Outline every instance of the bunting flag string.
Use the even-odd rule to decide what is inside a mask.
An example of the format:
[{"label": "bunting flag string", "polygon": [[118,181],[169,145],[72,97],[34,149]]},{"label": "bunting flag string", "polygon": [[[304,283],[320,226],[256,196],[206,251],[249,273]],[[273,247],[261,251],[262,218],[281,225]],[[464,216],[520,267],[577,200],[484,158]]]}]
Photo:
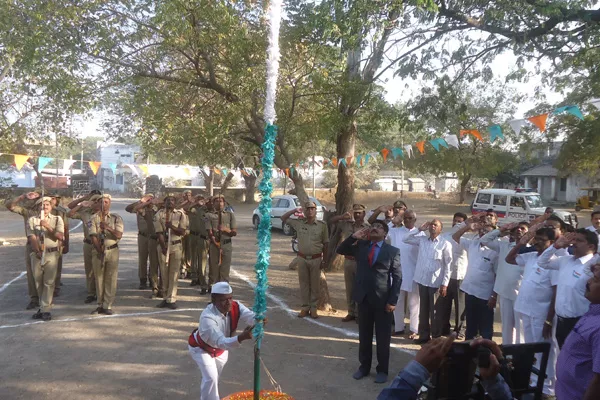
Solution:
[{"label": "bunting flag string", "polygon": [[364,160],[364,165],[367,165],[370,158],[371,158],[371,154],[369,153],[367,153],[364,158],[365,162]]},{"label": "bunting flag string", "polygon": [[461,137],[467,135],[471,135],[475,137],[480,141],[483,141],[483,138],[481,134],[478,130],[474,129],[469,129],[471,130],[460,130],[460,132],[459,132]]},{"label": "bunting flag string", "polygon": [[145,174],[143,175],[149,175],[149,170],[147,165],[139,165],[139,169]]},{"label": "bunting flag string", "polygon": [[16,155],[15,153],[14,158],[14,162],[17,170],[20,171],[27,162],[30,157],[31,156],[25,155]]},{"label": "bunting flag string", "polygon": [[385,163],[386,160],[387,162],[387,157],[390,151],[386,148],[385,148],[381,150],[381,153],[383,157]]},{"label": "bunting flag string", "polygon": [[415,143],[415,145],[421,154],[424,154],[425,151],[424,150],[425,141],[422,141]]},{"label": "bunting flag string", "polygon": [[65,171],[71,169],[71,168],[77,160],[68,159],[64,159],[63,162],[63,171]]},{"label": "bunting flag string", "polygon": [[547,113],[527,118],[528,122],[529,121],[538,127],[541,132],[545,132],[547,119],[549,114]]},{"label": "bunting flag string", "polygon": [[515,132],[518,136],[519,135],[522,128],[523,127],[527,125],[527,120],[523,119],[518,119],[514,120],[508,121],[508,123]]},{"label": "bunting flag string", "polygon": [[577,105],[567,105],[569,106],[565,106],[557,108],[553,113],[554,114],[558,114],[564,112],[570,113],[571,114],[575,116],[581,120],[584,120],[584,117],[581,111]]},{"label": "bunting flag string", "polygon": [[459,141],[457,135],[451,134],[447,135],[446,134],[445,139],[446,143],[450,146],[452,146],[458,149],[459,147]]},{"label": "bunting flag string", "polygon": [[38,160],[38,171],[40,171],[44,169],[45,167],[53,158],[49,157],[39,157]]},{"label": "bunting flag string", "polygon": [[501,127],[498,125],[494,125],[490,127],[489,126],[488,130],[490,134],[490,142],[492,143],[497,139],[505,140],[504,139],[504,138]]},{"label": "bunting flag string", "polygon": [[394,147],[393,149],[392,147],[392,154],[394,159],[395,159],[399,156],[403,158],[404,158],[403,150],[399,148]]},{"label": "bunting flag string", "polygon": [[108,165],[114,176],[116,176],[117,164],[115,163],[109,163]]},{"label": "bunting flag string", "polygon": [[588,103],[591,104],[599,110],[600,110],[600,99],[596,98],[589,101]]},{"label": "bunting flag string", "polygon": [[101,162],[96,162],[90,161],[88,162],[90,167],[90,168],[95,176],[96,175],[101,165]]},{"label": "bunting flag string", "polygon": [[410,158],[413,156],[413,150],[411,145],[409,143],[407,146],[406,144],[404,148],[406,151],[407,157]]}]

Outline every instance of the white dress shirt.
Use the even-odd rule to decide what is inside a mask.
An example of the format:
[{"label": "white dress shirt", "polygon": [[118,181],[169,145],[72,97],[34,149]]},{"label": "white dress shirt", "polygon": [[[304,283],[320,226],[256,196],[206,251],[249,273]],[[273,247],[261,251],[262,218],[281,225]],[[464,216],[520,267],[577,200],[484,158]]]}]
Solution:
[{"label": "white dress shirt", "polygon": [[[413,284],[413,279],[416,267],[418,252],[418,247],[406,243],[402,240],[409,234],[419,230],[415,226],[410,230],[404,226],[400,227],[394,227],[389,230],[388,237],[392,246],[396,247],[400,250],[400,254],[402,277],[402,281],[401,290],[408,292],[412,292]],[[422,231],[419,235],[426,236]]]},{"label": "white dress shirt", "polygon": [[564,318],[572,318],[579,317],[586,313],[589,309],[590,302],[585,298],[586,282],[594,275],[590,272],[590,268],[596,258],[593,253],[579,258],[572,255],[567,255],[558,257],[554,257],[558,250],[552,245],[539,256],[538,265],[543,268],[553,270],[558,270],[558,276],[557,295],[555,305],[555,310],[557,315]]},{"label": "white dress shirt", "polygon": [[[600,243],[600,229],[597,229],[592,225],[589,226],[584,229],[586,229],[593,232],[597,233],[599,241]],[[598,252],[600,255],[600,248]]]},{"label": "white dress shirt", "polygon": [[460,237],[460,246],[467,251],[468,257],[468,265],[466,274],[460,288],[464,292],[483,300],[487,300],[491,297],[494,285],[497,263],[498,253],[488,247],[481,245],[481,239],[472,239]]},{"label": "white dress shirt", "polygon": [[453,260],[452,247],[449,241],[438,235],[435,239],[431,240],[427,235],[417,236],[419,230],[410,233],[404,238],[404,242],[418,247],[417,265],[413,279],[416,283],[429,287],[438,288],[441,286],[448,286],[450,278],[451,272],[450,268]]},{"label": "white dress shirt", "polygon": [[539,257],[537,252],[531,252],[529,253],[519,254],[516,258],[518,265],[524,267],[524,271],[520,289],[515,304],[515,311],[528,316],[537,318],[546,319],[551,302],[553,294],[552,286],[557,285],[558,275],[556,271],[548,270],[541,268],[538,264]]},{"label": "white dress shirt", "polygon": [[[459,280],[463,280],[466,274],[468,262],[468,258],[466,250],[459,245],[452,237],[456,232],[465,226],[465,222],[461,222],[452,227],[449,231],[442,234],[445,239],[448,240],[452,247],[453,253],[453,261],[451,267],[451,279]],[[464,237],[468,237],[473,236],[473,233],[465,233]]]},{"label": "white dress shirt", "polygon": [[[215,305],[211,303],[200,315],[198,332],[202,340],[211,347],[224,350],[228,350],[242,346],[237,340],[237,336],[230,337],[231,323],[231,313],[224,315],[219,311]],[[246,326],[250,326],[254,324],[255,313],[239,302],[240,316],[238,328],[244,329]]]},{"label": "white dress shirt", "polygon": [[498,253],[498,263],[495,282],[493,291],[502,297],[514,301],[516,300],[523,276],[524,268],[520,266],[507,263],[505,259],[508,254],[515,246],[517,242],[512,242],[503,240],[499,240],[501,234],[500,230],[494,230],[484,235],[481,239],[481,243],[487,246]]}]

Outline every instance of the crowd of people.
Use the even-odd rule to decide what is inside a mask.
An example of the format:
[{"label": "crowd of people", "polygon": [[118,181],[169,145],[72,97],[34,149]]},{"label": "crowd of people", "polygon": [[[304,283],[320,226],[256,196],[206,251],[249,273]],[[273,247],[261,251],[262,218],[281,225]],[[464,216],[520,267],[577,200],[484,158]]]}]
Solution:
[{"label": "crowd of people", "polygon": [[[9,210],[23,216],[26,236],[25,256],[29,299],[28,310],[38,309],[32,318],[48,321],[52,318],[51,313],[53,298],[60,295],[61,277],[63,258],[69,251],[69,219],[81,219],[83,228],[83,261],[86,278],[86,304],[97,303],[91,314],[112,315],[116,295],[119,263],[119,242],[123,236],[124,226],[122,217],[111,211],[111,196],[95,190],[88,194],[72,201],[65,207],[61,205],[61,197],[53,194],[47,195],[37,192],[30,192],[9,200],[5,205]],[[139,290],[152,289],[151,297],[164,299],[156,307],[176,309],[178,281],[180,277],[191,278],[191,286],[200,286],[200,294],[207,294],[214,283],[228,281],[232,253],[231,238],[237,235],[235,217],[222,195],[206,198],[192,195],[191,191],[187,190],[180,194],[170,193],[160,199],[149,193],[125,208],[127,212],[136,214],[137,220],[138,263]]]}]

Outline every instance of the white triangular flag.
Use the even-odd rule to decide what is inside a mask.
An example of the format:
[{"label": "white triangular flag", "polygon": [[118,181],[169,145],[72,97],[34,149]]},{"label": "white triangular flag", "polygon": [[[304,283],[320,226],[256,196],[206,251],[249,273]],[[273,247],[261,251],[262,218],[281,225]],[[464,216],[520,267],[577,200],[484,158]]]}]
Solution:
[{"label": "white triangular flag", "polygon": [[125,167],[128,167],[136,177],[140,177],[140,173],[139,172],[135,166],[136,165],[130,164],[125,164]]},{"label": "white triangular flag", "polygon": [[519,133],[520,135],[520,129],[521,131],[522,127],[528,124],[528,121],[525,119],[518,119],[514,120],[508,121],[508,123],[518,136]]},{"label": "white triangular flag", "polygon": [[457,135],[452,134],[444,136],[444,139],[449,146],[452,146],[456,148],[459,148],[459,141]]},{"label": "white triangular flag", "polygon": [[77,160],[65,159],[63,161],[63,171],[66,171],[70,169],[71,167]]},{"label": "white triangular flag", "polygon": [[410,158],[413,156],[413,149],[411,144],[404,146],[404,148],[409,159]]}]

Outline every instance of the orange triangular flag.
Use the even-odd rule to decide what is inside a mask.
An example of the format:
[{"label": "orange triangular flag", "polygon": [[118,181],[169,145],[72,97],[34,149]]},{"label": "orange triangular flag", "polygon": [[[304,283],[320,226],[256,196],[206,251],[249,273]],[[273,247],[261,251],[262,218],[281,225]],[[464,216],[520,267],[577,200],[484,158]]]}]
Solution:
[{"label": "orange triangular flag", "polygon": [[472,135],[478,139],[478,140],[483,141],[483,138],[481,134],[478,130],[460,130],[460,136],[469,135],[469,134]]},{"label": "orange triangular flag", "polygon": [[417,147],[421,154],[424,154],[424,149],[425,141],[422,141],[415,143],[416,148]]},{"label": "orange triangular flag", "polygon": [[28,155],[22,155],[14,154],[14,160],[16,168],[20,171],[24,165],[28,160],[31,157]]},{"label": "orange triangular flag", "polygon": [[222,174],[221,170],[215,167],[213,167],[213,170],[215,174],[220,175]]},{"label": "orange triangular flag", "polygon": [[101,162],[88,161],[90,168],[95,176],[96,175],[101,165]]},{"label": "orange triangular flag", "polygon": [[545,132],[547,119],[549,114],[547,113],[527,118],[527,119],[539,128],[541,132]]},{"label": "orange triangular flag", "polygon": [[332,157],[331,161],[335,168],[336,166],[337,168],[338,161],[336,157]]},{"label": "orange triangular flag", "polygon": [[354,157],[353,156],[350,156],[346,157],[346,159],[347,165],[351,165],[352,162]]},{"label": "orange triangular flag", "polygon": [[290,173],[290,169],[288,168],[285,169],[285,174],[288,178],[290,176],[289,173]]},{"label": "orange triangular flag", "polygon": [[387,157],[390,151],[386,148],[385,148],[381,150],[382,155],[385,163],[386,159],[387,161]]}]

